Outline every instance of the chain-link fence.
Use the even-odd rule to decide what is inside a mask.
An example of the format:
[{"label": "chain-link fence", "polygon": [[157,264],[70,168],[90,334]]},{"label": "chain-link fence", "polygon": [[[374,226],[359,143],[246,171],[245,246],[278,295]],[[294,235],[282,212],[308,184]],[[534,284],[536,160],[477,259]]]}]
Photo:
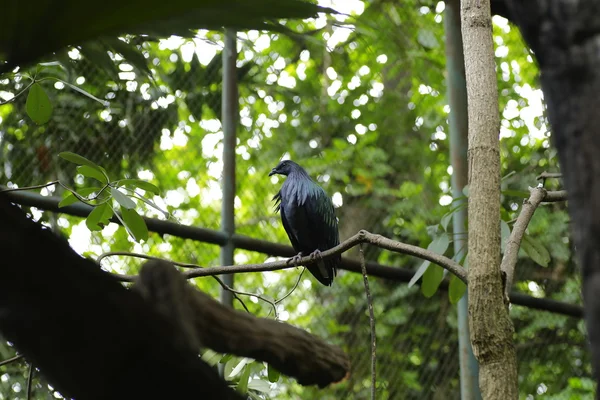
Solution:
[{"label": "chain-link fence", "polygon": [[[332,197],[336,206],[342,241],[362,228],[424,248],[431,240],[429,227],[437,224],[448,208],[450,176],[448,170],[447,106],[444,97],[444,50],[436,38],[443,38],[442,7],[397,6],[387,2],[372,2],[355,22],[363,29],[349,29],[339,20],[289,22],[289,27],[305,35],[238,33],[237,85],[240,99],[236,147],[236,194],[234,205],[236,234],[271,242],[289,244],[271,200],[283,181],[266,175],[283,157],[298,160]],[[53,102],[53,118],[40,128],[27,120],[24,95],[1,108],[0,146],[3,162],[1,182],[22,187],[59,179],[71,188],[91,185],[88,179],[76,174],[74,166],[57,157],[61,151],[73,151],[104,167],[113,180],[125,177],[146,179],[156,184],[163,192],[152,199],[182,224],[220,231],[223,169],[222,92],[223,33],[202,31],[193,39],[128,38],[144,52],[153,79],[147,78],[140,64],[109,50],[111,69],[95,53],[73,50],[61,57],[63,67],[49,66],[41,72],[77,86],[110,105],[72,90],[69,86],[51,79],[41,82]],[[459,399],[460,391],[456,309],[443,288],[431,298],[424,297],[418,286],[408,287],[405,281],[371,277],[377,331],[378,399]],[[320,390],[302,387],[285,378],[254,395],[296,399],[368,399],[370,384],[370,329],[361,274],[341,270],[332,288],[323,287],[306,272],[295,289],[300,269],[282,271],[236,275],[235,288],[278,300],[295,290],[277,305],[277,317],[341,346],[351,356],[352,373],[348,381]],[[512,305],[511,314],[515,325],[521,398],[582,398],[577,393],[590,393],[590,366],[581,318]],[[90,232],[82,218],[29,208],[35,218],[64,234],[77,252],[94,258],[108,251],[137,252],[204,266],[220,265],[220,246],[175,236],[151,233],[146,243],[135,243],[123,228],[111,223],[100,232]],[[572,254],[567,243],[557,265],[545,269],[523,260],[516,287],[526,293],[580,304]],[[23,361],[0,366],[0,399],[24,398],[28,370]],[[415,270],[418,260],[366,247],[368,261]],[[107,271],[134,274],[143,261],[129,257],[110,257],[102,263]],[[235,264],[266,262],[274,253],[236,249]],[[271,305],[253,297],[244,299],[252,313],[273,317]],[[545,166],[557,164],[546,145],[530,146],[531,160],[549,160]],[[34,380],[34,399],[59,397],[37,376]],[[198,287],[217,298],[221,287],[208,277],[193,280]],[[17,94],[27,82],[9,79],[0,82],[0,91]],[[522,161],[518,170],[532,176],[541,165]],[[508,220],[515,215],[514,198],[504,197]],[[6,344],[0,345],[1,360],[14,356],[13,349]],[[62,196],[60,187],[42,189],[44,195]],[[160,213],[149,207],[145,215],[159,217]],[[503,144],[508,149],[513,145],[509,136]],[[267,372],[256,369],[257,380]],[[505,32],[505,43],[514,39]]]}]

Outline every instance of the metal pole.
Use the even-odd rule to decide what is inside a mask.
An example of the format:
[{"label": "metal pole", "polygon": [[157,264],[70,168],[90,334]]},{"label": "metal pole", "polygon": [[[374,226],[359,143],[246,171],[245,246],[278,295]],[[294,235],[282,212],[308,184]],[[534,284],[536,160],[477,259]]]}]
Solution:
[{"label": "metal pole", "polygon": [[[235,165],[235,155],[238,108],[239,103],[236,72],[237,50],[236,30],[226,29],[225,34],[225,44],[223,52],[222,79],[222,113],[221,118],[224,137],[223,142],[222,208],[221,217],[221,229],[227,236],[227,243],[221,247],[220,259],[222,265],[232,265],[234,261],[234,245],[231,237],[235,232],[234,203],[236,186]],[[231,292],[222,289],[220,298],[223,304],[233,306],[233,297]],[[221,275],[222,280],[229,286],[233,288],[234,274]]]},{"label": "metal pole", "polygon": [[[450,107],[449,122],[450,154],[453,171],[451,179],[453,197],[458,198],[463,195],[462,190],[468,182],[468,161],[467,157],[468,139],[468,125],[466,85],[460,15],[460,0],[446,0],[446,4],[444,22],[446,38],[447,82],[448,99]],[[461,400],[481,400],[481,395],[478,383],[478,363],[473,354],[470,339],[468,320],[468,297],[466,292],[457,305],[458,321],[459,350],[461,393]],[[466,207],[453,214],[454,249],[458,259],[462,259],[467,250],[467,240],[465,223],[467,212]]]}]

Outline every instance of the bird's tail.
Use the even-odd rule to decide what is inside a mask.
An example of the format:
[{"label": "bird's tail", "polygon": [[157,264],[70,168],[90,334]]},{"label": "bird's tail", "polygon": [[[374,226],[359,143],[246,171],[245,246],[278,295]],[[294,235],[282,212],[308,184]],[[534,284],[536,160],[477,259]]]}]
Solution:
[{"label": "bird's tail", "polygon": [[321,283],[326,286],[331,286],[334,278],[337,272],[337,267],[341,261],[341,255],[337,255],[326,259],[319,260],[318,262],[307,267],[313,276]]}]

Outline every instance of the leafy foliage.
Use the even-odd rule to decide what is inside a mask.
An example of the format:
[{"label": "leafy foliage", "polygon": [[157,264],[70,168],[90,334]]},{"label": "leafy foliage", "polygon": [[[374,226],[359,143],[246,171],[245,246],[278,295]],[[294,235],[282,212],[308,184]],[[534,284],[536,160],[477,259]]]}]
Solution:
[{"label": "leafy foliage", "polygon": [[[350,18],[285,20],[284,29],[298,34],[239,32],[238,74],[240,105],[240,126],[236,148],[236,233],[287,244],[287,239],[270,202],[282,181],[266,177],[282,156],[299,160],[336,201],[342,240],[363,228],[464,261],[453,249],[452,217],[465,203],[451,197],[443,39],[443,3],[427,5],[414,1],[399,3],[372,0],[360,2],[365,8]],[[135,251],[206,266],[220,264],[218,246],[150,233],[140,244],[138,213],[128,215],[130,203],[149,205],[146,215],[159,217],[162,213],[131,192],[143,189],[145,199],[173,214],[184,224],[219,230],[222,138],[221,125],[221,62],[224,33],[216,31],[184,32],[177,38],[132,35],[90,43],[85,41],[54,55],[49,62],[0,81],[0,95],[7,100],[34,83],[45,91],[53,108],[50,119],[41,126],[28,112],[26,91],[0,107],[0,146],[4,162],[0,170],[0,181],[26,186],[59,179],[96,207],[103,199],[118,209],[129,231],[106,223],[111,206],[97,211],[92,222],[64,215],[57,217],[30,208],[31,215],[63,232],[80,253],[92,257],[109,250]],[[464,295],[465,285],[450,276],[447,292],[439,289],[443,273],[434,266],[423,267],[421,260],[368,248],[367,259],[421,272],[421,289],[394,282],[371,279],[378,338],[378,396],[382,399],[459,398],[456,320],[453,305]],[[302,387],[261,363],[224,355],[209,355],[212,365],[223,364],[232,385],[256,398],[366,398],[369,390],[369,328],[361,276],[341,271],[334,287],[323,289],[305,274],[295,292],[277,305],[279,317],[341,346],[351,356],[353,371],[349,380],[324,390]],[[542,170],[556,171],[558,164],[537,92],[536,67],[517,31],[497,17],[494,26],[501,112],[502,211],[502,249],[528,189]],[[563,398],[590,394],[590,369],[583,327],[577,319],[513,306],[522,397]],[[580,303],[580,291],[569,233],[569,221],[564,204],[550,204],[539,207],[527,231],[527,243],[521,251],[515,278],[515,289],[530,295]],[[236,275],[235,287],[272,298],[281,298],[296,284],[298,270]],[[6,371],[8,381],[0,381],[0,394],[14,399],[16,382],[24,388],[25,376],[16,364]],[[116,272],[135,273],[141,262],[129,259],[110,259],[103,267]],[[255,315],[272,316],[270,306],[253,297],[246,304]],[[265,255],[236,250],[235,263],[265,262]],[[216,297],[219,287],[210,279],[196,279],[196,286]],[[90,161],[63,162],[54,155],[72,151]],[[14,354],[9,346],[0,343],[2,359]],[[62,205],[80,201],[67,190]],[[117,190],[103,190],[99,199],[91,199],[110,183]],[[550,190],[560,187],[560,181],[548,181]],[[38,383],[38,391],[52,392]],[[86,223],[99,230],[89,233]]]}]

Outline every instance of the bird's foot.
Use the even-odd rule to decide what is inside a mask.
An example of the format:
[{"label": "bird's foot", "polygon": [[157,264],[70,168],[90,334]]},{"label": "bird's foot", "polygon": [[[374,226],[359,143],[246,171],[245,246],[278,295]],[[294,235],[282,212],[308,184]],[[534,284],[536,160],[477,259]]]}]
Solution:
[{"label": "bird's foot", "polygon": [[289,264],[297,265],[302,258],[302,254],[301,252],[287,260],[289,261],[286,262]]},{"label": "bird's foot", "polygon": [[318,249],[317,249],[308,256],[313,260],[318,260],[322,259],[321,251]]}]

